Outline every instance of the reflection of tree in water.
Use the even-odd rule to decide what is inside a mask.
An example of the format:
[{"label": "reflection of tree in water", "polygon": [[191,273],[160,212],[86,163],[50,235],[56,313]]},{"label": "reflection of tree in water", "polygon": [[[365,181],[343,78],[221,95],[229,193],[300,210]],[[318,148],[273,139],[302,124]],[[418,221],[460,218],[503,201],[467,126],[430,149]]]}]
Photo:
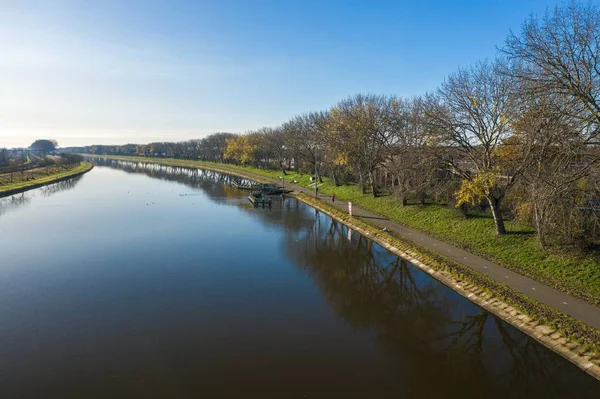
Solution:
[{"label": "reflection of tree in water", "polygon": [[240,192],[231,185],[237,179],[230,175],[201,169],[193,168],[169,166],[155,164],[142,162],[134,162],[100,158],[91,160],[96,166],[104,166],[118,169],[131,174],[142,174],[156,179],[177,182],[192,188],[199,188],[212,195],[212,199],[225,197],[226,198],[236,198],[240,197]]},{"label": "reflection of tree in water", "polygon": [[386,354],[402,372],[393,378],[409,386],[413,397],[545,397],[581,397],[590,393],[596,382],[564,360],[490,314],[474,306],[400,258],[394,256],[369,240],[355,233],[348,241],[345,227],[291,198],[275,202],[272,209],[255,209],[245,200],[245,195],[230,185],[235,178],[225,174],[196,169],[100,159],[95,164],[120,169],[128,173],[138,173],[163,180],[174,181],[212,193],[208,197],[217,202],[222,197],[238,198],[243,209],[263,222],[282,227],[286,251],[293,260],[312,277],[335,312],[356,330],[374,334]]},{"label": "reflection of tree in water", "polygon": [[281,230],[281,234],[285,236],[284,241],[293,240],[296,235],[301,233],[310,227],[313,223],[311,218],[307,216],[311,213],[311,209],[306,206],[296,199],[292,197],[274,197],[272,208],[255,208],[247,201],[243,202],[241,208],[248,214],[258,219],[264,224],[266,223]]},{"label": "reflection of tree in water", "polygon": [[247,193],[232,186],[234,181],[240,181],[249,185],[250,181],[222,173],[200,169],[192,168],[167,166],[141,162],[132,162],[101,158],[96,158],[92,160],[97,166],[105,166],[121,170],[127,173],[142,174],[157,179],[169,181],[175,181],[193,188],[198,188],[209,194],[208,199],[218,202],[224,198],[239,200],[238,206],[250,214],[274,226],[284,226],[286,232],[301,231],[311,223],[300,211],[310,209],[300,205],[298,201],[292,198],[279,199],[275,198],[272,208],[261,208],[257,209],[246,199]]},{"label": "reflection of tree in water", "polygon": [[57,193],[74,188],[81,180],[83,176],[78,176],[73,178],[41,187],[33,190],[24,192],[0,199],[0,215],[4,214],[29,204],[36,195],[39,195],[43,197],[49,197]]},{"label": "reflection of tree in water", "polygon": [[41,187],[38,190],[41,196],[45,197],[49,197],[59,192],[68,190],[74,188],[81,180],[84,176],[76,176],[76,177],[69,179],[53,184]]},{"label": "reflection of tree in water", "polygon": [[0,198],[0,215],[8,212],[27,205],[31,201],[32,197],[30,192],[24,192],[22,193],[13,195],[13,196],[2,198]]},{"label": "reflection of tree in water", "polygon": [[415,397],[532,397],[539,395],[546,397],[579,397],[591,393],[597,382],[536,342],[487,312],[474,306],[405,261],[391,254],[372,242],[356,234],[348,241],[346,227],[321,215],[312,220],[313,225],[302,232],[287,235],[286,249],[291,258],[311,275],[335,312],[356,330],[374,334],[387,355],[394,360],[402,372],[397,378],[409,386]]}]

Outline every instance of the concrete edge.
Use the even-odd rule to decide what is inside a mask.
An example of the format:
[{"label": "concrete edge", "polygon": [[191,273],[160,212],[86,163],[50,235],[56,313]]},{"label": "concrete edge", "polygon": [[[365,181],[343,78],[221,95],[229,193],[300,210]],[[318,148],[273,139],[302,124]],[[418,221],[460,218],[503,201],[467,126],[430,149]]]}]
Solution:
[{"label": "concrete edge", "polygon": [[465,284],[450,273],[425,264],[417,258],[418,254],[406,252],[397,248],[384,239],[375,235],[348,221],[339,218],[325,208],[296,195],[292,195],[297,199],[310,206],[326,214],[332,218],[380,245],[395,254],[410,262],[415,266],[470,301],[490,312],[534,339],[571,362],[596,379],[600,380],[600,360],[590,359],[591,354],[578,352],[579,345],[548,326],[537,322],[530,316],[517,310],[508,304],[484,291],[479,287],[471,283]]}]

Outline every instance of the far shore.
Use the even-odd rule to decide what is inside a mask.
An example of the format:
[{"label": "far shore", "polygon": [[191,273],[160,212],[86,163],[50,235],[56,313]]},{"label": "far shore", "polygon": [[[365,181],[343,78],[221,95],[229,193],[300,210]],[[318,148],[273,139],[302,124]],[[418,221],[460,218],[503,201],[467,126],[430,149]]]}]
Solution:
[{"label": "far shore", "polygon": [[11,184],[4,186],[0,186],[0,198],[11,196],[17,194],[44,186],[70,179],[84,174],[93,169],[93,165],[88,162],[81,162],[80,164],[66,171],[41,178],[15,184]]}]

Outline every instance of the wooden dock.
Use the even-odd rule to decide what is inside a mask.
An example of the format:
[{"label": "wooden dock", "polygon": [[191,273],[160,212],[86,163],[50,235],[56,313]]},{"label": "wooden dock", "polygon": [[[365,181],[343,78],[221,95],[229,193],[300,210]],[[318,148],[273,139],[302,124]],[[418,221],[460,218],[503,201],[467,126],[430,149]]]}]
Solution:
[{"label": "wooden dock", "polygon": [[259,184],[245,184],[235,181],[231,184],[236,188],[242,190],[250,191],[254,191],[259,190],[261,185]]},{"label": "wooden dock", "polygon": [[256,192],[260,192],[265,195],[280,195],[284,193],[284,191],[282,188],[275,185],[258,183],[248,184],[241,183],[237,181],[232,182],[232,186],[238,189],[248,191]]},{"label": "wooden dock", "polygon": [[256,207],[261,206],[262,204],[263,209],[266,205],[267,206],[271,207],[272,203],[272,201],[270,197],[259,196],[254,194],[248,196],[249,201]]}]

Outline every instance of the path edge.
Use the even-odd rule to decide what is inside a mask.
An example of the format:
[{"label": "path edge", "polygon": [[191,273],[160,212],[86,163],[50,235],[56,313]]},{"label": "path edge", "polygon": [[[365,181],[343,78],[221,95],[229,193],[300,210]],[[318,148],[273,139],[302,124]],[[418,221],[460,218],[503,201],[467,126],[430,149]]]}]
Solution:
[{"label": "path edge", "polygon": [[[299,200],[325,214],[385,248],[396,255],[401,257],[468,300],[483,308],[534,339],[571,362],[596,379],[600,381],[600,360],[584,349],[581,344],[567,337],[549,326],[536,321],[535,315],[527,314],[498,297],[491,292],[470,281],[463,276],[458,277],[442,267],[444,266],[431,261],[426,254],[421,253],[415,249],[408,251],[400,248],[389,240],[382,236],[373,232],[360,224],[366,224],[355,219],[339,217],[337,209],[333,211],[327,205],[304,194],[300,193],[291,195]],[[509,287],[505,289],[512,291]]]}]

